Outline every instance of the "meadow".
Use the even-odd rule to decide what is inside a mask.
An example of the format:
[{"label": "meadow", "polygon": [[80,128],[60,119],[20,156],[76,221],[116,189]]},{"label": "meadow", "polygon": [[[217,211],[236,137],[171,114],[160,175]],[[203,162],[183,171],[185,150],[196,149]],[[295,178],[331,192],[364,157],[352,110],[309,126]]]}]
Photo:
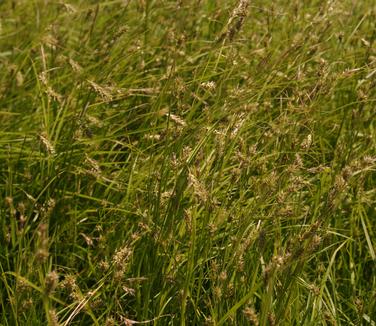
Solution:
[{"label": "meadow", "polygon": [[183,326],[202,325],[376,325],[376,5],[374,1],[270,0],[0,0],[0,326],[33,325],[179,325]]}]

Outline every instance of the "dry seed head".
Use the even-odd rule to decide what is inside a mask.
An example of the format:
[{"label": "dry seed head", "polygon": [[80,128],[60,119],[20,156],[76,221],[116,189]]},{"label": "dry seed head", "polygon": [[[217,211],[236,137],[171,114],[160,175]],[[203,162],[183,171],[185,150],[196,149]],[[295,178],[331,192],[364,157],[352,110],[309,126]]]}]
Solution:
[{"label": "dry seed head", "polygon": [[240,151],[238,150],[236,154],[241,166],[245,166],[249,165],[251,161],[248,156],[247,156]]},{"label": "dry seed head", "polygon": [[231,132],[231,137],[235,137],[236,136],[243,125],[245,121],[245,114],[243,113],[241,113],[236,116],[236,121],[237,121],[234,126],[233,130]]},{"label": "dry seed head", "polygon": [[232,13],[227,23],[227,30],[218,37],[217,41],[220,42],[227,38],[228,40],[232,41],[237,32],[239,32],[242,27],[244,23],[245,18],[247,15],[248,8],[249,6],[250,0],[239,0],[239,1],[236,7],[234,8]]},{"label": "dry seed head", "polygon": [[293,193],[294,193],[302,189],[306,182],[303,178],[304,177],[298,176],[294,176],[289,180],[290,184],[287,190],[288,192]]},{"label": "dry seed head", "polygon": [[80,290],[76,282],[76,276],[75,276],[71,274],[64,277],[66,278],[60,283],[60,288],[65,289],[68,291],[69,298],[73,300],[73,301],[80,300],[82,299],[82,295],[80,292]]},{"label": "dry seed head", "polygon": [[371,167],[375,165],[376,161],[376,156],[373,156],[367,155],[363,157],[362,164],[365,167]]},{"label": "dry seed head", "polygon": [[205,324],[203,325],[208,326],[214,326],[215,324],[215,322],[214,322],[212,317],[210,316],[205,318]]},{"label": "dry seed head", "polygon": [[39,138],[42,144],[43,144],[45,149],[49,154],[54,155],[56,154],[55,148],[49,140],[47,134],[43,132],[44,133],[39,134]]},{"label": "dry seed head", "polygon": [[243,313],[248,321],[250,322],[250,325],[258,326],[259,324],[259,322],[257,314],[253,308],[251,307],[245,307],[245,310],[244,308]]},{"label": "dry seed head", "polygon": [[275,189],[277,185],[278,179],[276,171],[271,171],[267,177],[266,177],[264,181],[267,186],[272,189]]},{"label": "dry seed head", "polygon": [[98,162],[95,160],[91,158],[86,154],[85,155],[85,162],[90,166],[90,170],[89,172],[94,176],[98,178],[102,177],[101,176],[101,172],[102,172]]},{"label": "dry seed head", "polygon": [[216,285],[213,289],[213,294],[216,299],[220,299],[222,296],[222,291],[221,287],[217,286]]},{"label": "dry seed head", "polygon": [[[237,7],[235,7],[229,20],[228,24],[231,24],[234,19],[239,18],[244,18],[247,14],[247,9],[249,5],[250,1],[248,0],[240,0],[238,3]],[[241,26],[234,26],[234,28],[240,29]],[[230,30],[229,32],[231,32]]]},{"label": "dry seed head", "polygon": [[213,260],[211,262],[211,268],[210,266],[211,272],[214,274],[212,275],[217,275],[217,274],[219,267],[217,261]]},{"label": "dry seed head", "polygon": [[48,313],[49,317],[49,323],[50,321],[49,325],[53,326],[57,326],[61,325],[59,323],[57,314],[55,309],[50,309]]},{"label": "dry seed head", "polygon": [[56,203],[55,199],[51,198],[49,198],[46,205],[45,204],[46,208],[45,206],[45,212],[46,216],[49,216],[54,208],[55,208],[56,204]]},{"label": "dry seed head", "polygon": [[23,75],[21,71],[18,71],[16,74],[16,83],[18,87],[21,87],[24,83],[24,79]]},{"label": "dry seed head", "polygon": [[103,260],[99,262],[99,268],[100,268],[102,272],[104,272],[108,270],[110,266],[108,262],[104,260]]},{"label": "dry seed head", "polygon": [[105,324],[105,326],[113,326],[117,325],[117,323],[115,319],[111,316],[107,318]]},{"label": "dry seed head", "polygon": [[53,50],[57,50],[56,49],[59,44],[58,40],[52,35],[50,34],[45,34],[47,35],[43,36],[42,40],[41,40],[43,44],[44,44],[49,48]]},{"label": "dry seed head", "polygon": [[212,91],[214,91],[216,88],[216,83],[213,81],[206,81],[208,82],[203,82],[201,83],[201,87],[202,87],[207,90]]},{"label": "dry seed head", "polygon": [[19,295],[26,292],[29,288],[29,286],[25,281],[21,279],[17,279],[16,288],[17,294]]},{"label": "dry seed head", "polygon": [[56,271],[52,271],[46,275],[45,282],[45,291],[47,295],[53,293],[56,288],[58,284],[58,279],[59,279],[58,275]]},{"label": "dry seed head", "polygon": [[88,115],[86,115],[87,120],[93,125],[96,127],[101,127],[103,126],[103,122],[99,120],[99,119],[94,116]]},{"label": "dry seed head", "polygon": [[32,298],[27,298],[29,299],[24,300],[21,305],[21,311],[26,311],[32,307],[34,303]]},{"label": "dry seed head", "polygon": [[89,80],[87,80],[88,83],[95,92],[102,97],[103,100],[107,101],[111,101],[112,99],[112,95],[113,89],[110,87],[105,87],[101,86],[93,81]]},{"label": "dry seed head", "polygon": [[190,210],[185,210],[184,213],[184,220],[185,218],[187,232],[190,233],[192,232],[192,216],[190,212],[188,211]]},{"label": "dry seed head", "polygon": [[272,264],[270,262],[265,268],[263,272],[263,277],[264,283],[268,283],[269,280],[273,273],[274,269]]},{"label": "dry seed head", "polygon": [[41,72],[38,76],[39,81],[44,85],[46,86],[48,85],[47,72],[43,71],[44,72]]},{"label": "dry seed head", "polygon": [[136,240],[140,239],[140,234],[137,232],[135,232],[131,234],[131,237],[132,241],[138,241]]},{"label": "dry seed head", "polygon": [[48,250],[47,250],[43,248],[42,249],[38,249],[35,255],[35,257],[36,261],[40,264],[45,263],[47,260],[49,255]]},{"label": "dry seed head", "polygon": [[148,224],[147,224],[143,222],[139,222],[138,225],[138,226],[142,231],[146,232],[150,232],[151,230]]},{"label": "dry seed head", "polygon": [[275,313],[269,313],[268,316],[269,325],[271,326],[275,326],[276,324],[276,318],[274,314]]},{"label": "dry seed head", "polygon": [[180,117],[176,115],[170,113],[166,115],[173,121],[179,125],[183,127],[185,127],[187,125],[185,121]]},{"label": "dry seed head", "polygon": [[71,14],[73,14],[77,12],[77,10],[73,5],[66,3],[61,3],[64,7],[67,12]]},{"label": "dry seed head", "polygon": [[179,77],[178,76],[175,80],[175,87],[176,85],[175,91],[179,94],[180,94],[184,93],[187,89],[187,88],[183,79]]},{"label": "dry seed head", "polygon": [[310,226],[308,230],[306,230],[303,234],[299,235],[298,240],[300,242],[301,242],[313,237],[316,233],[319,226],[319,223],[318,225],[316,221],[315,223]]},{"label": "dry seed head", "polygon": [[321,242],[321,238],[318,234],[314,235],[310,244],[310,250],[313,251],[319,246]]},{"label": "dry seed head", "polygon": [[238,259],[237,263],[236,264],[236,268],[238,272],[243,272],[244,270],[244,257],[241,255]]},{"label": "dry seed head", "polygon": [[207,225],[210,235],[212,236],[216,234],[214,233],[216,233],[218,228],[217,228],[216,224],[215,224],[211,222]]},{"label": "dry seed head", "polygon": [[284,190],[280,190],[282,191],[278,192],[277,196],[277,200],[278,204],[282,204],[286,202],[287,194]]},{"label": "dry seed head", "polygon": [[77,287],[76,278],[75,276],[70,274],[71,275],[66,275],[63,281],[61,282],[60,287],[66,289],[70,291],[76,290],[78,286]]},{"label": "dry seed head", "polygon": [[87,245],[89,246],[93,246],[94,243],[93,242],[92,238],[88,236],[83,233],[80,233],[80,234],[84,239]]},{"label": "dry seed head", "polygon": [[135,296],[135,290],[133,288],[129,288],[129,287],[124,286],[122,287],[126,295],[133,296]]},{"label": "dry seed head", "polygon": [[191,155],[192,151],[192,148],[188,146],[184,146],[182,151],[181,160],[184,162],[188,160]]},{"label": "dry seed head", "polygon": [[222,271],[219,275],[219,281],[222,282],[226,281],[228,277],[228,276],[226,271]]},{"label": "dry seed head", "polygon": [[45,263],[49,255],[48,250],[48,225],[44,223],[43,223],[39,225],[37,232],[39,239],[39,246],[36,252],[36,253],[35,257],[38,263]]},{"label": "dry seed head", "polygon": [[146,139],[158,141],[161,139],[161,135],[159,134],[151,134],[147,135],[144,135],[145,140]]},{"label": "dry seed head", "polygon": [[92,300],[89,302],[90,306],[90,308],[94,310],[97,309],[98,309],[104,306],[104,303],[102,299],[98,298],[93,300]]},{"label": "dry seed head", "polygon": [[334,187],[336,190],[337,191],[343,191],[346,187],[347,184],[345,180],[342,175],[337,175],[335,179]]},{"label": "dry seed head", "polygon": [[358,297],[354,300],[354,303],[358,311],[358,312],[362,312],[364,308],[364,304],[362,299]]},{"label": "dry seed head", "polygon": [[324,170],[328,168],[322,165],[318,165],[320,166],[313,167],[306,170],[310,173],[316,174],[324,171],[326,171]]},{"label": "dry seed head", "polygon": [[285,258],[283,256],[279,255],[278,256],[274,256],[272,259],[272,261],[276,268],[279,268],[284,265],[285,261]]},{"label": "dry seed head", "polygon": [[17,207],[21,215],[24,215],[25,213],[25,206],[23,202],[19,202],[21,203],[18,203]]},{"label": "dry seed head", "polygon": [[189,172],[189,183],[192,188],[193,188],[194,192],[194,193],[197,197],[197,198],[203,202],[206,202],[208,199],[209,195],[203,184],[198,180],[192,172]]},{"label": "dry seed head", "polygon": [[226,296],[228,297],[232,297],[234,294],[234,286],[233,282],[229,282],[231,283],[228,283],[226,290]]},{"label": "dry seed head", "polygon": [[74,71],[78,73],[81,73],[82,71],[82,67],[75,61],[71,58],[69,58],[69,63],[71,66],[73,70]]},{"label": "dry seed head", "polygon": [[8,207],[13,207],[13,198],[9,196],[8,195],[5,199],[5,202]]},{"label": "dry seed head", "polygon": [[310,284],[312,285],[309,285],[309,289],[315,296],[319,296],[320,294],[320,288],[314,284]]},{"label": "dry seed head", "polygon": [[126,246],[124,246],[116,251],[112,259],[112,261],[116,268],[121,270],[124,265],[129,259],[132,253],[132,251]]},{"label": "dry seed head", "polygon": [[50,99],[54,100],[60,103],[62,102],[63,96],[54,90],[51,86],[47,86],[47,87],[45,91],[49,98]]}]

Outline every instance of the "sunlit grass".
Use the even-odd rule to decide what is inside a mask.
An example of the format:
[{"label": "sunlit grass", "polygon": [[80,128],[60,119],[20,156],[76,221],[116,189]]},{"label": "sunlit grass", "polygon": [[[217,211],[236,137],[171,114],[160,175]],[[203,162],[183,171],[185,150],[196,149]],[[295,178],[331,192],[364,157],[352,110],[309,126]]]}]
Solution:
[{"label": "sunlit grass", "polygon": [[73,1],[69,3],[41,0],[33,1],[7,1],[0,3],[0,217],[0,302],[0,325],[131,325],[137,322],[158,325],[376,325],[375,171],[376,167],[375,83],[376,73],[376,8],[372,1],[175,1]]}]

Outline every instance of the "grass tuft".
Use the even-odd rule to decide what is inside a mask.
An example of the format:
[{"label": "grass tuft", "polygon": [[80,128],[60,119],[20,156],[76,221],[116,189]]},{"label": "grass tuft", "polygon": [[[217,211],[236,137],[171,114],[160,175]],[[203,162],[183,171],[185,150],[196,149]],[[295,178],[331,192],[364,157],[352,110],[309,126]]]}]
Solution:
[{"label": "grass tuft", "polygon": [[211,325],[375,325],[376,321],[376,190],[376,42],[376,7],[372,1],[208,1],[78,1],[1,1],[0,6],[0,325],[9,325]]}]

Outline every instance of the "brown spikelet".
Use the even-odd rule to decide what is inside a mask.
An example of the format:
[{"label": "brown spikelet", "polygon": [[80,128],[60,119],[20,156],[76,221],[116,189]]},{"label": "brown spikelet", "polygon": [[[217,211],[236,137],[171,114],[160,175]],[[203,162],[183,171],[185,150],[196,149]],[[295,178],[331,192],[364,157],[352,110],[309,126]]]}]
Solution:
[{"label": "brown spikelet", "polygon": [[250,2],[249,0],[239,0],[239,1],[236,7],[234,8],[232,13],[227,23],[227,27],[225,31],[221,34],[217,40],[217,42],[220,42],[226,39],[230,41],[232,41],[237,33],[240,31],[243,25],[248,12],[248,9]]},{"label": "brown spikelet", "polygon": [[107,101],[111,101],[112,99],[112,93],[110,88],[108,87],[104,87],[98,84],[93,81],[89,80],[87,80],[87,81],[93,90],[102,97],[103,100]]},{"label": "brown spikelet", "polygon": [[47,134],[45,133],[41,133],[39,136],[39,138],[46,151],[47,152],[52,155],[55,155],[56,153],[54,146],[52,144],[48,138]]}]

